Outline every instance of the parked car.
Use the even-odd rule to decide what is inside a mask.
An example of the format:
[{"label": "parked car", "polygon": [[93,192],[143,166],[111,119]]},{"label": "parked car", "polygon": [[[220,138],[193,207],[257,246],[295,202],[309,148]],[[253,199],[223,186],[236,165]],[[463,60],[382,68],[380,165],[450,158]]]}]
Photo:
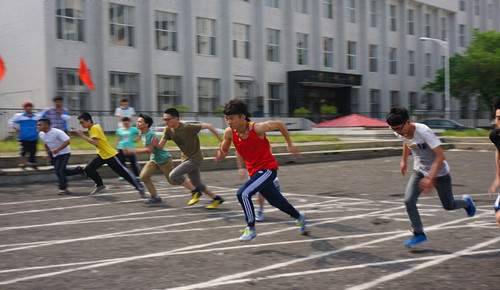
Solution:
[{"label": "parked car", "polygon": [[416,122],[416,123],[420,123],[424,124],[428,126],[432,129],[454,130],[460,131],[474,129],[476,128],[469,127],[452,120],[447,119],[433,118],[426,118],[428,119],[423,119]]},{"label": "parked car", "polygon": [[[151,127],[152,130],[155,131],[158,136],[163,136],[164,130],[165,130],[165,126],[157,126],[155,127]],[[180,122],[187,123],[201,124],[203,122],[190,120],[184,121],[183,120]],[[212,134],[212,132],[211,131],[207,129],[204,129],[199,132],[202,134]],[[218,133],[222,135],[224,133],[224,129],[219,128],[215,128]]]}]

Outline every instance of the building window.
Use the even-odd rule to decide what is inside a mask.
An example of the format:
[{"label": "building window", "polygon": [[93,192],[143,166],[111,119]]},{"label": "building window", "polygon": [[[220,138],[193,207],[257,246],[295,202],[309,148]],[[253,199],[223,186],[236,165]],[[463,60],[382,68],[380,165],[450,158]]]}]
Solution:
[{"label": "building window", "polygon": [[389,73],[392,74],[397,74],[397,49],[395,48],[389,48]]},{"label": "building window", "polygon": [[479,0],[474,0],[474,11],[475,15],[479,16],[480,14],[480,5]]},{"label": "building window", "polygon": [[333,19],[333,0],[324,0],[322,1],[323,11],[323,16],[324,18]]},{"label": "building window", "polygon": [[400,104],[400,102],[399,91],[390,91],[390,93],[391,107],[395,106],[399,106]]},{"label": "building window", "polygon": [[459,0],[459,7],[460,11],[466,11],[466,4],[465,2],[467,1],[463,0]]},{"label": "building window", "polygon": [[347,44],[347,69],[350,70],[355,70],[356,68],[356,42],[352,41],[348,41]]},{"label": "building window", "polygon": [[157,75],[157,102],[158,100],[157,107],[160,108],[167,108],[176,106],[181,104],[181,97],[180,84],[181,78],[177,76],[165,76]]},{"label": "building window", "polygon": [[88,110],[89,89],[85,87],[85,86],[79,77],[78,70],[74,69],[57,69],[57,95],[63,97],[64,106],[70,110],[83,111]]},{"label": "building window", "polygon": [[347,21],[351,23],[356,23],[356,11],[355,0],[347,0],[347,8],[346,6],[347,12]]},{"label": "building window", "polygon": [[431,76],[431,55],[430,53],[426,53],[425,56],[425,73],[427,78],[430,78]]},{"label": "building window", "polygon": [[250,26],[248,25],[233,23],[233,57],[238,58],[243,58],[250,59],[250,45],[249,34]]},{"label": "building window", "polygon": [[390,31],[396,31],[396,6],[394,5],[390,5],[390,17],[389,15],[390,21]]},{"label": "building window", "polygon": [[114,4],[110,4],[110,43],[114,45],[124,46],[128,46],[132,47],[135,46],[134,19],[134,7],[120,5]]},{"label": "building window", "polygon": [[307,14],[308,12],[308,0],[295,0],[295,11],[299,13]]},{"label": "building window", "polygon": [[218,107],[219,101],[219,79],[214,79],[198,78],[198,97],[199,113],[207,113],[212,112]]},{"label": "building window", "polygon": [[447,38],[447,31],[446,26],[447,28],[447,23],[446,18],[442,18],[441,21],[442,25],[441,23],[441,38],[442,40],[446,40]]},{"label": "building window", "polygon": [[215,20],[204,18],[197,18],[196,39],[197,37],[197,53],[204,55],[211,55],[216,56],[216,50],[215,27]]},{"label": "building window", "polygon": [[269,84],[268,87],[268,95],[269,109],[269,113],[273,116],[279,116],[281,112],[282,93],[283,89],[283,85],[281,84]]},{"label": "building window", "polygon": [[433,110],[434,108],[434,101],[433,94],[431,93],[426,93],[426,109],[429,110]]},{"label": "building window", "polygon": [[323,65],[326,67],[333,67],[333,38],[323,37]]},{"label": "building window", "polygon": [[307,65],[308,63],[308,34],[298,33],[296,34],[297,40],[296,46],[297,48],[297,64],[302,65]]},{"label": "building window", "polygon": [[130,106],[137,109],[138,103],[138,74],[116,73],[110,73],[110,85],[111,83],[110,92],[110,108],[116,108],[120,106],[120,101],[122,98],[126,98],[129,100]]},{"label": "building window", "polygon": [[274,62],[279,62],[280,60],[280,31],[278,30],[271,29],[267,29],[267,45],[266,43],[267,51],[267,61]]},{"label": "building window", "polygon": [[425,36],[427,37],[431,37],[431,14],[427,13],[426,15],[425,13]]},{"label": "building window", "polygon": [[370,8],[369,12],[370,20],[370,27],[377,27],[377,0],[371,0],[370,3]]},{"label": "building window", "polygon": [[415,76],[415,52],[411,50],[409,50],[408,53],[408,76]]},{"label": "building window", "polygon": [[408,107],[410,111],[414,110],[418,108],[418,104],[417,93],[415,92],[409,92],[409,105]]},{"label": "building window", "polygon": [[160,50],[169,51],[177,51],[177,14],[173,13],[159,11],[155,11],[155,22],[156,44],[156,49]]},{"label": "building window", "polygon": [[244,81],[235,81],[235,87],[234,97],[238,99],[240,99],[244,101],[248,104],[249,110],[250,111],[252,111],[255,107],[254,99],[252,99],[252,82]]},{"label": "building window", "polygon": [[377,118],[380,112],[380,90],[372,89],[370,91],[370,113],[371,117],[376,118]]},{"label": "building window", "polygon": [[275,8],[279,8],[279,0],[266,0],[266,6],[268,7]]},{"label": "building window", "polygon": [[359,89],[353,89],[355,88],[351,89],[351,114],[356,113],[358,113],[359,99]]},{"label": "building window", "polygon": [[466,28],[465,25],[459,25],[459,44],[461,47],[465,47],[465,32]]},{"label": "building window", "polygon": [[414,10],[410,9],[408,11],[408,17],[407,21],[408,27],[408,34],[410,35],[414,35]]},{"label": "building window", "polygon": [[369,45],[369,72],[377,72],[378,70],[378,47],[377,45]]},{"label": "building window", "polygon": [[57,0],[56,20],[57,26],[57,38],[59,39],[79,41],[84,41],[84,9],[83,0]]}]

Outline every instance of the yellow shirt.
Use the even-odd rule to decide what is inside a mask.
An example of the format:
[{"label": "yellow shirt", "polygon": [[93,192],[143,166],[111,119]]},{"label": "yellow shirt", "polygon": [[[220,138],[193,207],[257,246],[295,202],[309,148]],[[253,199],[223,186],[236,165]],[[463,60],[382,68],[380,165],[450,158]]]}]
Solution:
[{"label": "yellow shirt", "polygon": [[95,139],[97,139],[97,144],[96,146],[97,150],[97,154],[103,159],[108,159],[114,156],[119,153],[109,144],[109,143],[100,125],[99,124],[95,124],[88,130],[90,138]]}]

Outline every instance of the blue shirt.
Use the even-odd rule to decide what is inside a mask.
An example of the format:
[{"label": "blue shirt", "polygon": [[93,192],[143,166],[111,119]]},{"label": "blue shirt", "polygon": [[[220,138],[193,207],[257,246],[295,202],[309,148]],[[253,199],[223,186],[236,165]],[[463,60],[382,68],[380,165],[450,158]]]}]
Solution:
[{"label": "blue shirt", "polygon": [[30,116],[27,115],[25,111],[21,113],[16,113],[8,122],[10,126],[14,128],[18,127],[20,134],[18,135],[18,139],[28,141],[34,141],[38,139],[38,132],[36,126],[40,117],[39,115],[34,113]]}]

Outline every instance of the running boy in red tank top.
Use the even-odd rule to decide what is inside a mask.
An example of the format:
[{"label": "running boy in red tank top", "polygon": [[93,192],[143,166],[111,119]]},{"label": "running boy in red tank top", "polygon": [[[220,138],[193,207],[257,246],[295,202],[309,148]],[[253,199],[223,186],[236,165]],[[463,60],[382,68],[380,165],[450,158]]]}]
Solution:
[{"label": "running boy in red tank top", "polygon": [[306,220],[304,212],[299,213],[283,196],[273,183],[277,175],[278,165],[276,160],[271,152],[269,142],[266,136],[266,132],[272,131],[278,129],[284,137],[287,143],[287,150],[296,156],[300,156],[300,152],[293,146],[288,132],[282,121],[269,121],[260,123],[250,122],[248,108],[247,104],[243,101],[238,99],[233,99],[225,105],[223,111],[227,123],[229,127],[225,130],[223,140],[215,158],[216,162],[220,161],[227,156],[232,141],[240,156],[242,157],[246,165],[250,178],[237,192],[237,197],[244,211],[247,224],[243,234],[239,239],[242,241],[249,241],[256,237],[257,233],[255,226],[255,217],[254,206],[252,202],[252,196],[258,192],[262,194],[270,204],[296,219],[297,225],[300,233],[305,233]]}]

